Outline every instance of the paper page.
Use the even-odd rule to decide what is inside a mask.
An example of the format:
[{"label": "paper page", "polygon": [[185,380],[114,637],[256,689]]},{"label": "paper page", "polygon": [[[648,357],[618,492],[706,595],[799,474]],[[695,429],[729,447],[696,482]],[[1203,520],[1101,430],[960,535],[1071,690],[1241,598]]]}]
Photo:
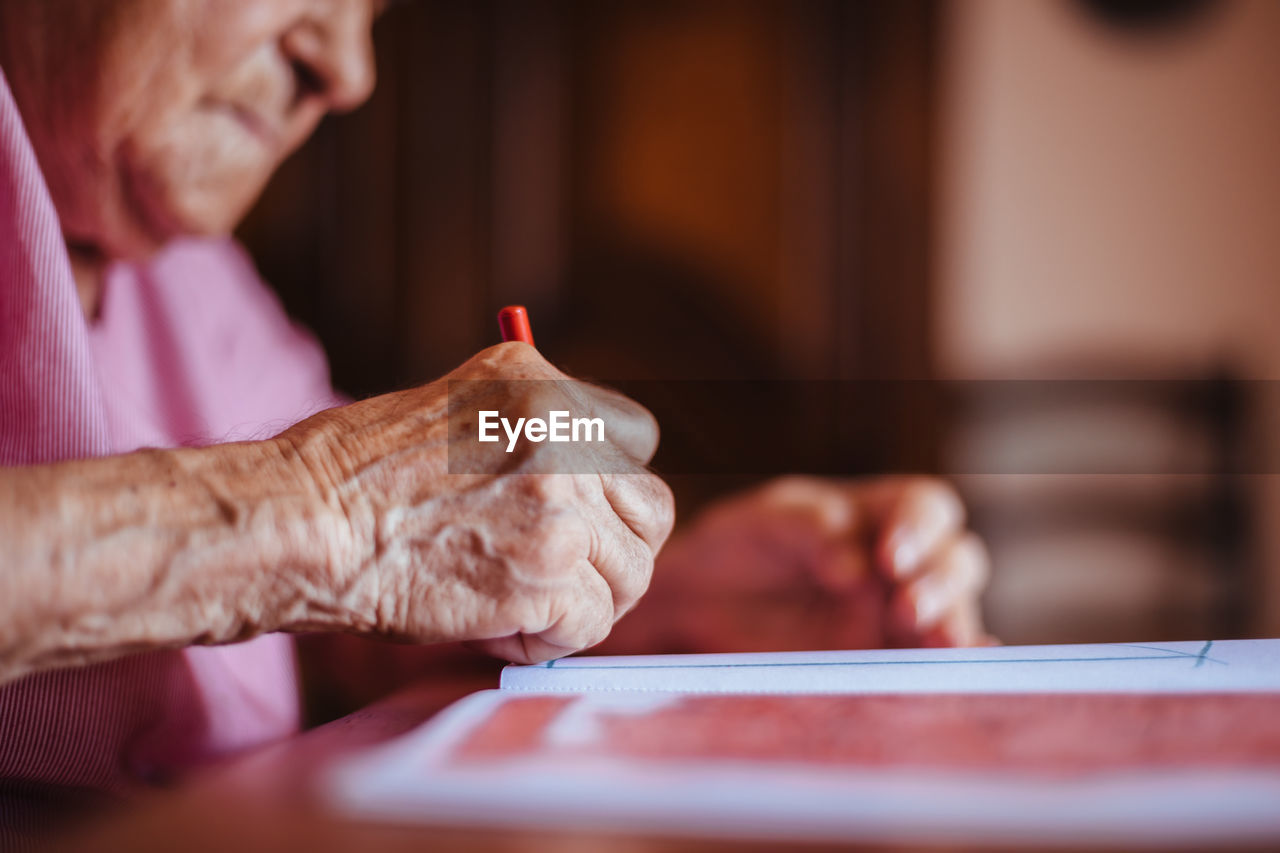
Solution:
[{"label": "paper page", "polygon": [[[1280,840],[1280,644],[1268,641],[731,656],[686,656],[630,659],[576,658],[545,667],[511,668],[503,677],[507,689],[480,693],[452,707],[428,725],[337,769],[329,787],[336,804],[360,816],[435,822],[580,827],[666,834],[837,840],[1033,844],[1205,844]],[[656,690],[657,684],[689,687],[683,693]]]},{"label": "paper page", "polygon": [[1090,843],[1201,844],[1280,839],[1280,694],[1248,693],[1075,694],[749,695],[604,692],[561,694],[487,691],[456,705],[434,723],[346,767],[332,781],[337,804],[362,816],[409,820],[630,830],[644,833],[871,841],[882,840],[1058,844]]},{"label": "paper page", "polygon": [[972,649],[933,649],[775,653],[731,655],[692,655],[566,658],[541,665],[508,667],[502,672],[501,687],[509,690],[564,692],[607,690],[794,693],[1093,692],[1280,691],[1280,640],[1239,640],[1235,641],[1004,647]]}]

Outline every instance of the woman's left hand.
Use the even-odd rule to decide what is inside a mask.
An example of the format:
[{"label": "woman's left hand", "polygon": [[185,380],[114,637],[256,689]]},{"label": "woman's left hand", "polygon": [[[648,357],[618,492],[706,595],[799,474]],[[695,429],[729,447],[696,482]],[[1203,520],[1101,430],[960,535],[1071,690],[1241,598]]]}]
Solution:
[{"label": "woman's left hand", "polygon": [[680,535],[675,536],[658,557],[652,587],[634,614],[620,622],[607,645],[609,651],[730,651],[984,645],[995,642],[983,629],[978,599],[989,575],[989,559],[981,541],[964,527],[964,507],[955,492],[940,480],[899,476],[855,482],[789,476],[709,507]]}]

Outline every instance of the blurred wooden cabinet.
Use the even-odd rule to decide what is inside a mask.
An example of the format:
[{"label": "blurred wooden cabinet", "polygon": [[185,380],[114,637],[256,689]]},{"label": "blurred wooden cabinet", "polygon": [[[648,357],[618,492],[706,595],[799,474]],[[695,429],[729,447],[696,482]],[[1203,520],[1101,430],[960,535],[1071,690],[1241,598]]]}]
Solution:
[{"label": "blurred wooden cabinet", "polygon": [[[291,309],[318,332],[330,351],[338,384],[361,394],[436,376],[493,338],[491,313],[501,303],[523,300],[534,310],[548,354],[576,359],[598,376],[623,367],[670,379],[701,375],[816,378],[926,376],[930,373],[929,246],[936,4],[929,2],[856,3],[839,0],[486,0],[464,3],[427,0],[394,8],[377,27],[380,85],[371,103],[353,115],[332,121],[284,168],[242,230],[242,236]],[[589,364],[591,327],[604,311],[621,331],[619,364]]]},{"label": "blurred wooden cabinet", "polygon": [[[242,230],[243,238],[293,313],[316,330],[328,348],[338,386],[360,396],[429,380],[496,339],[494,311],[509,301],[530,305],[542,351],[576,375],[608,380],[829,380],[850,429],[804,450],[808,470],[831,473],[942,470],[947,424],[930,393],[865,391],[877,381],[902,380],[907,391],[934,377],[932,240],[939,19],[947,7],[928,0],[421,0],[393,8],[376,29],[380,84],[371,102],[354,115],[332,120],[282,170]],[[1015,639],[1067,639],[1092,617],[1098,638],[1128,630],[1101,580],[1085,577],[1088,555],[1030,550],[1019,513],[1033,504],[1026,496],[973,493],[978,522],[1004,552],[993,601]],[[1248,594],[1236,576],[1213,575],[1244,540],[1240,531],[1198,539],[1210,555],[1186,571],[1185,529],[1175,514],[1146,545],[1127,544],[1126,566],[1162,565],[1162,571],[1114,589],[1156,599],[1150,629],[1163,636],[1216,632]],[[748,434],[733,437],[739,412],[694,411],[707,397],[694,392],[676,401],[688,417],[671,420],[746,461],[741,476],[677,484],[685,511],[708,493],[759,478]],[[668,441],[660,461],[689,471],[708,443]],[[1063,535],[1082,548],[1091,534],[1070,522],[1071,506],[1044,498]],[[1176,498],[1173,504],[1212,522],[1228,500],[1210,483],[1208,503]],[[1124,514],[1164,503],[1123,502],[1111,520],[1130,534],[1142,525]],[[1059,624],[1080,584],[1105,591],[1079,598],[1081,617]],[[803,444],[805,422],[790,437]]]}]

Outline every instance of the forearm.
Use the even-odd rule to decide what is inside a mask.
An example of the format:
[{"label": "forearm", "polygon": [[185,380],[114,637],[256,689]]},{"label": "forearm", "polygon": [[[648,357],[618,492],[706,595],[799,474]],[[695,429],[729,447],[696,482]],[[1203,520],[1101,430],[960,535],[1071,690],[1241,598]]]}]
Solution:
[{"label": "forearm", "polygon": [[266,441],[190,450],[149,450],[108,458],[0,471],[0,682],[47,668],[87,663],[145,649],[231,642],[269,631],[315,622],[313,584],[325,575],[338,518],[316,498],[304,468],[292,462],[284,444]]}]

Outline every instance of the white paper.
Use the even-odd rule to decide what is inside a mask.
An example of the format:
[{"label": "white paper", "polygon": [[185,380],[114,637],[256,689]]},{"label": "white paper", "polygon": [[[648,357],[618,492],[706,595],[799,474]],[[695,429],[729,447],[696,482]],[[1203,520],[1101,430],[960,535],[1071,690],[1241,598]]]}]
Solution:
[{"label": "white paper", "polygon": [[[1280,771],[1250,768],[1140,769],[1053,779],[997,772],[820,767],[742,762],[666,762],[532,759],[465,768],[452,767],[446,756],[497,704],[521,697],[497,689],[473,695],[443,712],[433,723],[338,768],[328,779],[330,797],[337,808],[360,818],[463,825],[626,831],[658,835],[789,840],[1037,845],[1215,845],[1280,841]],[[618,692],[582,694],[565,714],[583,720],[602,708],[613,714],[634,703],[637,714],[684,694]],[[564,719],[556,721],[555,738],[588,736]]]},{"label": "white paper", "polygon": [[774,653],[731,655],[689,655],[567,658],[536,666],[508,666],[501,675],[502,689],[544,692],[581,692],[602,690],[669,691],[704,693],[856,693],[1205,692],[1280,692],[1280,639],[1227,641],[1002,647],[970,649],[932,649]]},{"label": "white paper", "polygon": [[[1233,759],[1147,765],[1142,757],[1088,770],[1019,771],[999,763],[968,766],[941,761],[935,766],[703,757],[660,757],[602,750],[620,716],[660,713],[692,700],[690,694],[1018,694],[1255,694],[1205,700],[1280,704],[1280,640],[930,650],[564,659],[549,666],[507,668],[501,690],[485,691],[456,704],[416,731],[345,762],[327,777],[328,791],[337,808],[367,818],[464,824],[579,828],[718,837],[943,843],[1167,845],[1280,842],[1280,764]],[[520,702],[555,703],[554,716],[542,722],[534,749],[501,747],[479,758],[458,751],[498,711]],[[1112,726],[1100,717],[1096,732],[1126,732],[1133,718]],[[1239,731],[1227,719],[1217,733]]]}]

